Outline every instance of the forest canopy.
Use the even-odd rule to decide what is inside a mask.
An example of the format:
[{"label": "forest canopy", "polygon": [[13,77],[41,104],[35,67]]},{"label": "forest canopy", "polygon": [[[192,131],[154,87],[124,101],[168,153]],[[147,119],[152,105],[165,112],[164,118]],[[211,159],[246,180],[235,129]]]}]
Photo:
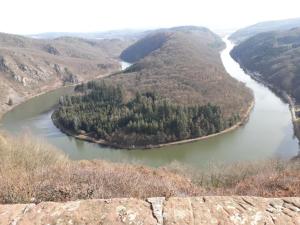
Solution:
[{"label": "forest canopy", "polygon": [[61,97],[59,106],[52,116],[55,124],[76,134],[84,134],[94,138],[104,140],[107,144],[111,143],[114,146],[121,146],[125,148],[145,147],[153,145],[204,136],[219,132],[233,125],[240,119],[238,115],[234,115],[228,120],[223,119],[220,107],[211,104],[190,106],[183,106],[175,104],[153,92],[146,92],[144,93],[136,92],[135,96],[128,101],[125,101],[125,90],[120,86],[115,86],[109,85],[104,82],[98,82],[92,81],[85,84],[78,85],[75,89],[77,95]]}]

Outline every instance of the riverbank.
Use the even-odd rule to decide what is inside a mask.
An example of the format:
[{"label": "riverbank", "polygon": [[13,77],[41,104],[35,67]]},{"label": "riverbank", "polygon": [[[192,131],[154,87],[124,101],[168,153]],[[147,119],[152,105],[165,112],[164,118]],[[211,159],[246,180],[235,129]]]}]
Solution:
[{"label": "riverbank", "polygon": [[[70,84],[66,85],[62,84],[64,83],[56,83],[50,87],[48,86],[42,87],[43,90],[36,93],[28,94],[30,95],[25,95],[23,99],[16,103],[11,106],[10,107],[7,103],[3,103],[3,106],[6,106],[0,108],[0,123],[1,125],[1,121],[4,115],[12,110],[16,107],[27,102],[28,101],[32,99],[40,96],[49,93],[56,91],[61,88],[75,87],[75,86],[79,84],[79,83]],[[112,74],[114,73],[108,73],[106,74],[100,75],[95,78],[86,80],[82,82],[84,83],[97,79],[103,78]]]},{"label": "riverbank", "polygon": [[[40,96],[45,94],[53,92],[61,88],[65,88],[74,86],[74,87],[78,84],[73,84],[75,85],[60,86],[56,86],[54,87],[41,92],[25,96],[24,97],[20,102],[16,103],[9,107],[4,109],[0,110],[0,124],[3,117],[6,113],[8,113],[16,107],[27,102],[28,101],[32,99]],[[5,102],[4,104],[6,104]]]},{"label": "riverbank", "polygon": [[262,75],[257,72],[253,71],[251,71],[246,68],[237,60],[237,62],[244,71],[247,74],[254,80],[268,88],[278,97],[284,102],[288,104],[291,115],[292,125],[293,123],[294,134],[300,142],[300,125],[295,112],[295,102],[290,95],[289,95],[284,91],[265,81],[261,78]]},{"label": "riverbank", "polygon": [[[2,119],[5,114],[12,110],[16,107],[26,102],[27,101],[36,97],[38,97],[45,94],[50,93],[57,90],[61,88],[74,87],[77,85],[78,85],[78,83],[74,84],[64,85],[64,84],[60,82],[56,82],[56,83],[51,86],[53,87],[46,86],[41,88],[46,90],[38,91],[38,93],[34,93],[29,95],[25,95],[24,97],[25,98],[20,101],[10,106],[6,103],[3,103],[3,107],[0,107],[0,125]],[[123,62],[125,61],[120,61],[120,66],[121,70],[109,73],[103,74],[101,74],[94,78],[85,80],[86,81],[81,81],[84,83],[97,79],[103,78],[107,76],[109,76],[115,73],[120,72],[128,67],[133,64]]]},{"label": "riverbank", "polygon": [[79,140],[85,141],[97,144],[104,146],[113,148],[118,149],[125,149],[129,150],[138,149],[150,149],[166,147],[175,145],[179,145],[198,141],[203,140],[227,133],[232,131],[245,124],[246,123],[255,104],[255,103],[254,99],[249,105],[249,106],[242,117],[240,121],[234,125],[220,132],[209,135],[196,138],[188,139],[177,141],[166,143],[154,145],[141,146],[129,148],[129,147],[113,143],[108,142],[102,139],[97,139],[86,134],[78,134],[70,130],[65,128],[62,126],[52,117],[52,120],[55,126],[62,132],[69,136],[71,136]]}]

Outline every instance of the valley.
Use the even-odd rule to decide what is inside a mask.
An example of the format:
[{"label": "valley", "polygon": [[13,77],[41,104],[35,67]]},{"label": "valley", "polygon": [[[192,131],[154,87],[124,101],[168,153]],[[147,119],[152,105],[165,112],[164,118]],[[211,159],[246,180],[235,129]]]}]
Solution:
[{"label": "valley", "polygon": [[221,55],[222,61],[227,72],[234,78],[245,83],[254,92],[255,104],[248,121],[244,125],[233,131],[196,142],[170,146],[167,146],[149,151],[141,151],[137,150],[131,151],[118,150],[79,140],[66,135],[54,126],[51,119],[53,109],[58,101],[60,95],[73,93],[65,88],[55,92],[51,92],[32,99],[16,107],[2,118],[2,128],[14,134],[29,130],[35,135],[44,139],[51,144],[62,150],[72,159],[78,160],[87,159],[102,159],[115,162],[123,162],[137,164],[142,164],[156,167],[166,165],[176,161],[184,164],[199,168],[210,164],[210,162],[231,164],[235,162],[250,161],[255,161],[265,159],[272,157],[291,158],[298,154],[298,141],[293,136],[293,127],[288,105],[282,101],[266,87],[260,84],[249,77],[230,56],[229,53],[233,47],[232,43],[224,38],[227,45],[226,50],[222,51]]},{"label": "valley", "polygon": [[182,0],[175,1],[113,0],[106,1],[88,0],[69,1],[59,0],[10,0],[1,2],[0,25],[0,225],[73,225],[77,224],[106,225],[222,225],[300,225],[300,0],[263,1],[259,0],[234,1],[210,1]]},{"label": "valley", "polygon": [[300,225],[300,0],[269,1],[253,0],[204,1],[188,0],[165,1],[157,0],[106,1],[88,0],[69,1],[58,0],[10,0],[1,2],[0,25],[0,225],[73,225],[77,224],[96,225],[242,225]]},{"label": "valley", "polygon": [[[82,77],[77,82],[65,82],[61,80],[54,90],[44,93],[35,91],[44,84],[42,82],[30,87],[34,93],[42,93],[24,102],[9,104],[10,112],[5,113],[1,121],[0,146],[0,171],[6,171],[0,174],[0,204],[31,203],[38,206],[46,201],[61,202],[92,199],[130,198],[127,202],[133,202],[132,198],[143,199],[152,196],[162,196],[166,198],[182,196],[217,195],[251,195],[269,197],[299,196],[299,162],[296,157],[299,153],[298,141],[294,136],[293,124],[288,104],[271,91],[266,82],[243,70],[230,54],[235,45],[226,37],[222,39],[205,28],[187,27],[158,30],[119,50],[120,58],[110,55],[108,59],[115,60],[117,68],[105,74],[86,79]],[[104,200],[107,206],[109,200]]]}]

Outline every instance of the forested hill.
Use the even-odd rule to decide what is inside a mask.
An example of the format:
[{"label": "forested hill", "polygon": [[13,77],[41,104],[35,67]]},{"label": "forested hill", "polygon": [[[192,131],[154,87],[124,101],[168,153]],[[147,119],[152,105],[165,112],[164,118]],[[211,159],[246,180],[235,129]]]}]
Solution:
[{"label": "forested hill", "polygon": [[257,72],[261,74],[261,79],[275,86],[276,87],[285,91],[294,97],[299,104],[300,100],[300,28],[296,28],[286,31],[282,31],[262,33],[250,38],[234,48],[231,54],[243,67],[251,71]]},{"label": "forested hill", "polygon": [[225,46],[220,38],[207,29],[191,27],[181,27],[167,30],[157,31],[140,40],[122,53],[121,58],[136,62],[125,71],[105,78],[103,83],[91,82],[86,85],[79,85],[76,89],[79,95],[62,99],[60,106],[55,112],[52,117],[55,123],[64,130],[70,130],[76,134],[84,134],[97,140],[104,140],[104,143],[114,146],[127,148],[144,147],[210,135],[224,130],[239,122],[249,107],[252,97],[250,90],[226,73],[221,61],[219,51]]},{"label": "forested hill", "polygon": [[144,92],[155,90],[159,95],[172,101],[183,105],[191,105],[195,104],[204,105],[210,103],[221,107],[223,114],[228,118],[235,113],[244,113],[252,98],[250,91],[241,83],[232,78],[225,70],[220,57],[220,52],[225,46],[220,37],[209,30],[201,27],[179,27],[155,31],[126,49],[121,55],[124,60],[135,61],[133,65],[124,72],[106,78],[105,81],[121,84],[127,90],[131,91],[133,97],[136,91]]},{"label": "forested hill", "polygon": [[250,26],[240,29],[231,35],[230,38],[233,41],[238,44],[247,39],[256,35],[263,32],[278,31],[282,30],[280,31],[288,30],[293,28],[300,27],[300,18],[294,18],[296,19],[291,19],[274,21],[270,21],[258,23],[251,26]]}]

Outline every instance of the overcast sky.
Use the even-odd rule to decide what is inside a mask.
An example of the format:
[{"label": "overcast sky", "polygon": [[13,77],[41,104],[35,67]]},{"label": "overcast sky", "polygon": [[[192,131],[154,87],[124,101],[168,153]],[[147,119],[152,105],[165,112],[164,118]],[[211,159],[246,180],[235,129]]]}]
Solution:
[{"label": "overcast sky", "polygon": [[62,32],[86,32],[110,30],[130,28],[135,29],[166,27],[182,25],[193,25],[206,26],[212,29],[221,29],[236,28],[245,26],[262,21],[300,17],[300,0],[146,0],[38,0],[1,0],[0,25],[0,32],[23,34],[30,34],[55,31]]}]

